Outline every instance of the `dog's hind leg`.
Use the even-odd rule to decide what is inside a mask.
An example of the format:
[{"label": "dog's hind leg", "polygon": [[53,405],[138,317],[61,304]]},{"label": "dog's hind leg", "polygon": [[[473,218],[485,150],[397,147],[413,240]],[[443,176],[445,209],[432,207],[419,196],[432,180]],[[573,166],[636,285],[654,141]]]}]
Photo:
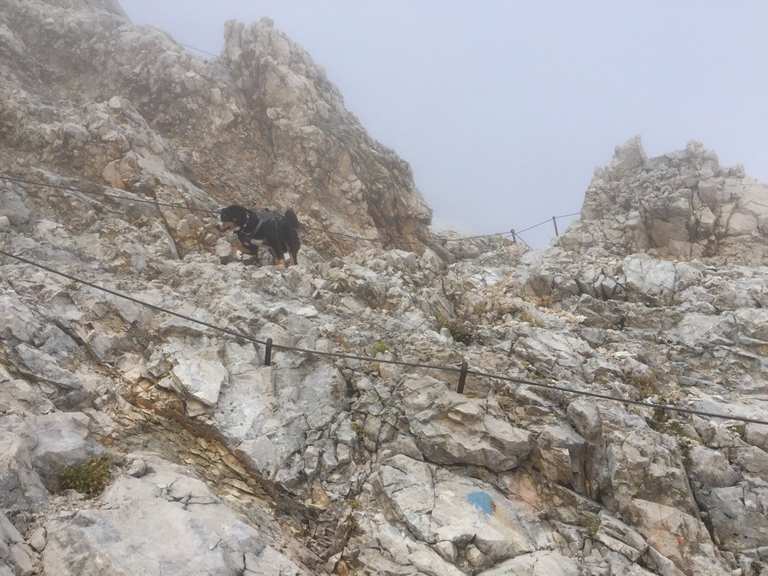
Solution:
[{"label": "dog's hind leg", "polygon": [[298,253],[301,247],[301,242],[296,229],[290,228],[287,233],[287,241],[286,243],[288,251],[290,255],[292,265],[298,265]]},{"label": "dog's hind leg", "polygon": [[290,261],[291,265],[297,265],[298,263],[298,249],[291,247],[289,253],[290,251]]}]

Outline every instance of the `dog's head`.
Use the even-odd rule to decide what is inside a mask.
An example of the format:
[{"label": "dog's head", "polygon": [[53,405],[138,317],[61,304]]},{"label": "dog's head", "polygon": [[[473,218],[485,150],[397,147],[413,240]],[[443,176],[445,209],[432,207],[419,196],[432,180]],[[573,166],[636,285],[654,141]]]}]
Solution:
[{"label": "dog's head", "polygon": [[245,225],[248,219],[248,210],[238,205],[232,205],[222,209],[219,213],[220,221],[220,228],[225,231],[227,231],[240,228]]}]

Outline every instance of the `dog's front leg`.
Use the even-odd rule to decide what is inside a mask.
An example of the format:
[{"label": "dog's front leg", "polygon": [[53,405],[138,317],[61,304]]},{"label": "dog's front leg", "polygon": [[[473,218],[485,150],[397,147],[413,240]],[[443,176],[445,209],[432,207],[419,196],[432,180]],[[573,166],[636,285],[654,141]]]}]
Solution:
[{"label": "dog's front leg", "polygon": [[252,244],[248,254],[252,257],[247,263],[254,265],[260,265],[259,249],[257,244]]},{"label": "dog's front leg", "polygon": [[270,246],[270,251],[273,258],[273,263],[275,267],[285,267],[285,264],[282,256],[278,254],[277,250],[276,250]]},{"label": "dog's front leg", "polygon": [[235,240],[230,242],[231,250],[234,258],[238,260],[242,260],[242,251],[243,247],[239,240]]}]

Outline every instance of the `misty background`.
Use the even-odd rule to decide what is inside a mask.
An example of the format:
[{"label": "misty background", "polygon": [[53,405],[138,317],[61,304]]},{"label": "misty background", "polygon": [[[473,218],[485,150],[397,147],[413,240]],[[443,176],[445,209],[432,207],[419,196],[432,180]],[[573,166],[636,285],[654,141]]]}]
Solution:
[{"label": "misty background", "polygon": [[[639,133],[649,156],[681,149],[693,138],[718,153],[723,165],[743,164],[750,175],[768,182],[768,76],[766,72],[768,3],[763,0],[648,0],[632,3],[603,0],[516,2],[504,0],[385,0],[216,0],[121,0],[134,22],[162,28],[182,43],[218,54],[223,44],[223,25],[228,18],[249,22],[266,16],[310,53],[344,94],[347,107],[357,115],[373,137],[392,148],[412,165],[417,185],[433,209],[435,228],[449,227],[468,234],[520,229],[549,217],[579,210],[594,168],[609,162],[616,145]],[[553,234],[552,226],[542,226],[524,237],[534,245],[547,245]]]}]

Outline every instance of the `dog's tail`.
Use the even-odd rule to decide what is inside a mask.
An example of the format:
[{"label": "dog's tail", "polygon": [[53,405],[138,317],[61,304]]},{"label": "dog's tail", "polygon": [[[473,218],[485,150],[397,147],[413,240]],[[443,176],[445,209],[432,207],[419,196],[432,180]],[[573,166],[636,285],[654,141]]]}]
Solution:
[{"label": "dog's tail", "polygon": [[285,211],[285,217],[288,223],[294,228],[300,228],[300,223],[293,209],[290,208]]}]

